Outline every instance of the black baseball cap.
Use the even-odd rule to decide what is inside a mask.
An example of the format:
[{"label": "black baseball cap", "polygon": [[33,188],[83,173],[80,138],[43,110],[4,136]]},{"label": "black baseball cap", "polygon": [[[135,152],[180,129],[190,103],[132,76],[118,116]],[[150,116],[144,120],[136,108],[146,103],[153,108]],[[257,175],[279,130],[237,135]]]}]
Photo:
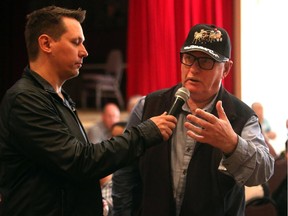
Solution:
[{"label": "black baseball cap", "polygon": [[202,24],[197,24],[191,28],[189,33],[179,53],[184,53],[194,51],[198,51],[203,52],[209,55],[214,59],[219,62],[221,62],[229,60],[231,56],[231,45],[229,36],[225,29],[218,27],[214,25]]}]

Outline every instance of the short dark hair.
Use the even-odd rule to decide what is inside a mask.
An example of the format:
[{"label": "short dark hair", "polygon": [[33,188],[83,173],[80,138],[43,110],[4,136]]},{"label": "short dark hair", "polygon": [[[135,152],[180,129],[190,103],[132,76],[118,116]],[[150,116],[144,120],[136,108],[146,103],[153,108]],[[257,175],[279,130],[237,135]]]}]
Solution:
[{"label": "short dark hair", "polygon": [[73,18],[82,23],[85,19],[86,14],[86,10],[79,8],[76,10],[63,8],[55,6],[49,6],[34,11],[27,15],[27,20],[25,28],[25,39],[27,51],[29,59],[33,61],[37,58],[39,50],[38,41],[38,37],[42,34],[46,34],[50,36],[55,40],[60,38],[62,34],[66,32],[65,26],[63,23],[62,18],[65,17]]}]

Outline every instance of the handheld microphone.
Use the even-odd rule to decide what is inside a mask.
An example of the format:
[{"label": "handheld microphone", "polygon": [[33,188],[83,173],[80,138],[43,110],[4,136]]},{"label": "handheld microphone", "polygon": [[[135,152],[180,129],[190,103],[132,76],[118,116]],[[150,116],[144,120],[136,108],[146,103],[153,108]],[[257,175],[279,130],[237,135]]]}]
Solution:
[{"label": "handheld microphone", "polygon": [[188,89],[184,87],[180,87],[175,94],[175,100],[172,106],[168,112],[169,115],[173,115],[173,116],[177,117],[180,112],[183,105],[187,100],[190,96],[190,93]]}]

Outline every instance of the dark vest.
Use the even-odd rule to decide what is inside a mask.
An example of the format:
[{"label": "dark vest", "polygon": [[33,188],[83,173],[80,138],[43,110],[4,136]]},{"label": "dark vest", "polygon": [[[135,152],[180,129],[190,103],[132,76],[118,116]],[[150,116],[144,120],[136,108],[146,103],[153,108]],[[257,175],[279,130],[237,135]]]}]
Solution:
[{"label": "dark vest", "polygon": [[[233,178],[218,171],[218,166],[222,156],[221,151],[205,143],[197,143],[193,156],[188,166],[186,188],[181,209],[180,216],[222,216],[226,215],[237,216],[244,216],[244,190],[243,186],[238,186]],[[139,215],[146,216],[175,216],[175,205],[173,197],[171,170],[171,144],[170,140],[147,150],[145,154],[139,159],[139,168],[142,181],[142,195],[141,206],[139,210]],[[222,88],[221,87],[217,100],[222,100],[224,109],[229,120],[235,132],[240,135],[244,126],[247,121],[254,113],[248,106]],[[173,102],[175,93],[180,86],[180,84],[171,88],[153,92],[146,97],[143,115],[143,120],[162,113],[170,108]],[[217,117],[217,112],[214,106],[212,113]]]}]

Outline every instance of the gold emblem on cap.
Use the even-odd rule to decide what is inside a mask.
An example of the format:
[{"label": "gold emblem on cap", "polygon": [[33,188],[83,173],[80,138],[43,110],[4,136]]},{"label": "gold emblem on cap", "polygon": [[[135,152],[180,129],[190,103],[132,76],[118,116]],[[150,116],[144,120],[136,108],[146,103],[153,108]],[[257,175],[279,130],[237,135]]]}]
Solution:
[{"label": "gold emblem on cap", "polygon": [[202,43],[202,44],[205,43],[211,42],[209,43],[216,42],[221,42],[222,40],[222,35],[221,31],[216,28],[213,30],[207,30],[201,29],[200,32],[195,31],[197,32],[194,33],[194,38],[192,43],[193,43],[197,44],[197,42]]}]

